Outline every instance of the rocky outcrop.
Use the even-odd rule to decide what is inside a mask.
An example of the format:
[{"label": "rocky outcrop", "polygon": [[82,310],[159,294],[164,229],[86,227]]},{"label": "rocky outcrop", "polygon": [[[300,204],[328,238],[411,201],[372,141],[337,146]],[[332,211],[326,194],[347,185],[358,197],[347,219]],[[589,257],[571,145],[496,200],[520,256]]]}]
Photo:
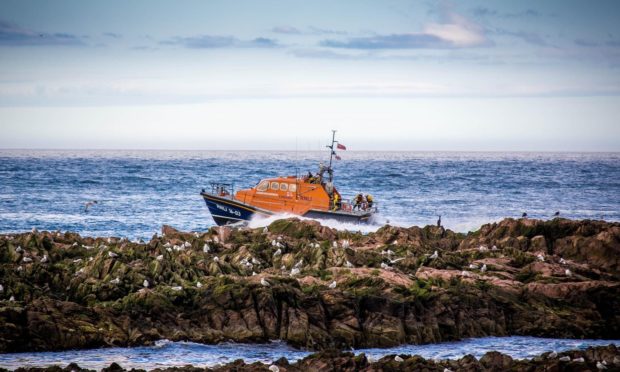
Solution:
[{"label": "rocky outcrop", "polygon": [[620,284],[617,267],[620,227],[617,223],[558,220],[548,221],[510,220],[484,226],[478,231],[464,236],[436,226],[401,228],[386,226],[369,235],[331,229],[314,222],[291,219],[275,221],[267,228],[258,229],[218,227],[202,233],[182,232],[165,225],[162,235],[145,242],[116,238],[90,238],[71,233],[35,232],[0,236],[0,351],[48,350],[104,346],[147,345],[162,338],[212,343],[228,340],[240,342],[265,342],[276,339],[314,350],[356,347],[386,347],[406,343],[428,343],[491,335],[527,335],[580,338],[620,338]]},{"label": "rocky outcrop", "polygon": [[[354,355],[353,353],[331,350],[316,353],[294,363],[289,363],[284,357],[269,366],[261,363],[246,364],[241,360],[211,368],[198,368],[190,366],[156,369],[152,371],[197,372],[207,371],[220,372],[232,371],[239,372],[277,371],[284,372],[326,371],[354,372],[361,371],[454,371],[474,372],[501,371],[596,371],[601,370],[610,371],[620,371],[620,350],[614,345],[599,347],[555,353],[548,352],[528,360],[516,360],[507,355],[494,351],[486,353],[479,360],[472,356],[468,355],[456,360],[435,360],[425,359],[419,356],[403,355],[388,355],[376,361],[372,361],[363,354]],[[89,371],[74,364],[70,364],[64,368],[59,367],[37,368],[22,368],[15,370],[21,372],[56,372],[67,371],[84,372]],[[112,363],[108,368],[104,368],[102,372],[123,372],[127,370],[117,363]]]}]

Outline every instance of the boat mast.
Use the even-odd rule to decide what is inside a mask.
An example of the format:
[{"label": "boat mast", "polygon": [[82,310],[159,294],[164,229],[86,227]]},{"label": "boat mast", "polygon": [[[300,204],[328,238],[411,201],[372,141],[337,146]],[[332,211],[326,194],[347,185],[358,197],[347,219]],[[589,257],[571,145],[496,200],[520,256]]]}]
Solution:
[{"label": "boat mast", "polygon": [[333,161],[334,150],[335,136],[336,130],[332,130],[332,141],[331,145],[326,146],[329,148],[330,148],[330,160],[328,169],[329,177],[329,181],[332,182],[333,180],[332,159]]}]

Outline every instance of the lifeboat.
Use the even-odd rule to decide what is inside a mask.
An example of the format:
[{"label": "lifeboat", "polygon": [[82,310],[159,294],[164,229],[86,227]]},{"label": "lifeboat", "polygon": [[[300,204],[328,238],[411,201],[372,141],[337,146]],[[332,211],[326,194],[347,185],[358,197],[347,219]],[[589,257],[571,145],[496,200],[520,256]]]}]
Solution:
[{"label": "lifeboat", "polygon": [[256,217],[267,217],[277,214],[291,214],[316,219],[329,219],[352,223],[363,223],[368,221],[378,210],[371,196],[359,194],[352,202],[345,201],[333,182],[334,174],[332,167],[332,159],[336,156],[335,147],[339,149],[347,149],[342,145],[337,145],[334,130],[331,145],[327,146],[330,150],[330,159],[328,167],[321,163],[316,176],[309,172],[305,177],[289,176],[262,179],[252,188],[235,191],[233,184],[217,183],[212,183],[210,191],[202,190],[201,194],[216,224],[221,225],[242,223]]}]

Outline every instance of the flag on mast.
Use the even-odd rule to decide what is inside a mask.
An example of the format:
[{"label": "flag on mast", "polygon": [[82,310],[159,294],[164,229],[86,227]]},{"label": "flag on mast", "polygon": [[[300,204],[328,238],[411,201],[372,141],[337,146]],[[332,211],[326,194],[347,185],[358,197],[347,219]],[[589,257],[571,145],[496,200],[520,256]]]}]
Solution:
[{"label": "flag on mast", "polygon": [[346,146],[342,144],[338,143],[337,145],[337,149],[342,150],[346,150]]},{"label": "flag on mast", "polygon": [[336,160],[341,160],[341,157],[337,155],[335,151],[332,151],[332,156],[333,154]]}]

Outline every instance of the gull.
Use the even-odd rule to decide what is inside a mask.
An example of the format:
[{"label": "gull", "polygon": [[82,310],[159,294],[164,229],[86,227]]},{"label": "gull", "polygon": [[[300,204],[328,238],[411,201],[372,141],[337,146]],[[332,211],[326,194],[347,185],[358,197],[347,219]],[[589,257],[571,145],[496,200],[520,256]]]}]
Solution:
[{"label": "gull", "polygon": [[157,259],[155,260],[162,261],[164,257],[162,256],[164,255],[159,255],[155,258]]},{"label": "gull", "polygon": [[269,371],[274,372],[279,372],[279,367],[273,364],[268,367]]},{"label": "gull", "polygon": [[252,274],[252,276],[256,276],[257,274],[257,273],[253,271]]},{"label": "gull", "polygon": [[443,372],[453,372],[453,371],[447,368],[444,368]]},{"label": "gull", "polygon": [[202,283],[198,281],[196,284],[197,289],[198,288],[201,288],[202,287]]},{"label": "gull", "polygon": [[15,297],[13,296],[12,295],[9,299],[10,302],[14,302],[15,301]]},{"label": "gull", "polygon": [[350,261],[346,260],[345,265],[347,268],[352,268],[354,266]]},{"label": "gull", "polygon": [[542,254],[538,254],[537,257],[538,260],[542,262],[546,261],[545,260],[544,256]]},{"label": "gull", "polygon": [[261,278],[261,281],[260,282],[262,286],[269,287],[271,285],[265,278]]},{"label": "gull", "polygon": [[84,272],[84,268],[80,268],[77,272],[76,270],[75,276],[80,276],[78,275]]},{"label": "gull", "polygon": [[394,358],[395,361],[398,362],[403,362],[404,360],[403,358],[397,355]]},{"label": "gull", "polygon": [[437,259],[439,256],[438,252],[436,249],[433,254],[433,255],[430,256],[431,259]]},{"label": "gull", "polygon": [[381,262],[381,265],[380,265],[382,269],[388,270],[391,269],[390,266],[383,262]]},{"label": "gull", "polygon": [[108,248],[109,247],[105,245],[101,245],[99,248],[99,249],[104,250]]},{"label": "gull", "polygon": [[338,248],[338,244],[335,240],[332,244],[333,248]]},{"label": "gull", "polygon": [[566,260],[562,258],[560,258],[559,263],[563,265],[566,264]]},{"label": "gull", "polygon": [[481,269],[481,273],[482,271],[483,273],[487,271],[487,265],[485,264],[484,263]]},{"label": "gull", "polygon": [[581,357],[573,359],[574,363],[575,362],[583,363],[585,361],[583,357]]},{"label": "gull", "polygon": [[467,271],[463,270],[461,273],[461,275],[465,277],[469,277],[471,274]]},{"label": "gull", "polygon": [[14,250],[18,253],[24,252],[23,251],[23,250],[21,246],[19,246]]},{"label": "gull", "polygon": [[342,248],[349,248],[350,246],[349,240],[343,240],[341,244],[342,246]]},{"label": "gull", "polygon": [[597,369],[602,370],[608,369],[607,368],[607,366],[599,361],[597,361],[596,365]]},{"label": "gull", "polygon": [[95,248],[93,247],[95,246],[82,245],[82,247],[88,250]]},{"label": "gull", "polygon": [[20,266],[15,270],[20,271],[24,270],[23,269],[23,268],[24,267]]},{"label": "gull", "polygon": [[263,229],[263,234],[267,234],[268,232],[268,228],[265,226]]},{"label": "gull", "polygon": [[168,247],[165,249],[169,252],[170,252],[173,250],[169,247]]},{"label": "gull", "polygon": [[215,243],[219,243],[219,238],[216,236],[213,237],[213,242]]},{"label": "gull", "polygon": [[117,276],[116,278],[110,281],[110,283],[115,284],[119,284],[120,282],[120,280]]},{"label": "gull", "polygon": [[486,246],[482,245],[480,245],[478,249],[479,249],[480,252],[484,252],[488,251],[488,248]]},{"label": "gull", "polygon": [[547,358],[552,359],[556,358],[558,354],[554,351],[550,353],[547,357]]},{"label": "gull", "polygon": [[185,247],[187,248],[191,247],[191,243],[190,243],[186,241],[184,244]]},{"label": "gull", "polygon": [[292,269],[290,273],[290,276],[294,276],[299,274],[300,273],[300,269],[295,267],[295,268]]},{"label": "gull", "polygon": [[112,244],[113,242],[111,238],[110,237],[107,239],[107,243],[109,244]]},{"label": "gull", "polygon": [[94,260],[95,259],[91,256],[90,258],[89,256],[89,260],[88,258],[89,262],[90,262]]},{"label": "gull", "polygon": [[194,232],[194,235],[197,239],[199,237],[199,233],[198,232]]},{"label": "gull", "polygon": [[471,269],[478,269],[478,266],[476,264],[472,263],[469,265],[470,270]]},{"label": "gull", "polygon": [[393,264],[394,264],[400,261],[406,259],[403,257],[399,258],[398,258],[391,260],[393,259],[388,259],[392,265]]},{"label": "gull", "polygon": [[204,253],[208,253],[210,252],[210,248],[208,244],[206,242],[203,247],[203,251]]},{"label": "gull", "polygon": [[75,241],[72,245],[72,247],[74,247],[78,245],[77,241],[76,243]]},{"label": "gull", "polygon": [[109,251],[108,254],[109,257],[114,258],[118,256],[117,254],[111,251]]},{"label": "gull", "polygon": [[175,245],[174,244],[173,249],[178,252],[179,251],[185,250],[184,249],[184,247],[182,246]]},{"label": "gull", "polygon": [[567,277],[571,277],[572,276],[572,272],[568,269],[565,270],[565,274]]},{"label": "gull", "polygon": [[386,249],[385,251],[384,249],[382,252],[381,250],[381,255],[386,255],[387,253]]},{"label": "gull", "polygon": [[253,257],[252,258],[251,260],[252,264],[257,265],[261,264],[260,263],[260,261]]},{"label": "gull", "polygon": [[22,261],[25,263],[33,262],[31,261],[33,260],[29,257],[23,257]]},{"label": "gull", "polygon": [[35,228],[37,227],[32,227],[31,232],[35,234],[39,231]]},{"label": "gull", "polygon": [[165,248],[170,248],[171,246],[170,242],[166,242],[164,245]]},{"label": "gull", "polygon": [[213,259],[214,262],[219,262],[219,257],[217,256],[216,255]]},{"label": "gull", "polygon": [[274,240],[272,240],[271,245],[275,247],[276,245],[277,247],[277,242],[274,238]]},{"label": "gull", "polygon": [[394,254],[394,252],[390,249],[387,250],[387,255],[390,256]]},{"label": "gull", "polygon": [[277,240],[281,241],[283,239],[282,236],[278,236],[277,239]]},{"label": "gull", "polygon": [[275,251],[273,255],[274,257],[280,255],[282,252],[280,248],[279,249]]},{"label": "gull", "polygon": [[303,266],[303,258],[299,260],[294,266],[294,268],[299,268]]},{"label": "gull", "polygon": [[491,249],[493,251],[497,251],[498,249],[496,245],[493,245]]},{"label": "gull", "polygon": [[0,284],[0,292],[1,294],[4,290],[4,288],[2,284]]},{"label": "gull", "polygon": [[398,240],[395,240],[390,244],[394,245],[398,245]]},{"label": "gull", "polygon": [[143,282],[143,287],[147,288],[149,287],[149,283],[148,280],[145,279]]},{"label": "gull", "polygon": [[89,208],[94,205],[99,203],[98,202],[97,200],[91,200],[93,201],[89,201],[84,204],[84,212],[88,212]]},{"label": "gull", "polygon": [[331,289],[335,289],[337,285],[337,283],[335,280],[331,282],[328,287]]},{"label": "gull", "polygon": [[182,288],[181,286],[174,286],[170,288],[175,291],[179,291],[183,289]]},{"label": "gull", "polygon": [[48,256],[45,254],[42,258],[40,262],[42,263],[46,263],[48,260]]},{"label": "gull", "polygon": [[568,362],[572,359],[568,356],[563,356],[559,358],[559,361],[564,362]]}]

